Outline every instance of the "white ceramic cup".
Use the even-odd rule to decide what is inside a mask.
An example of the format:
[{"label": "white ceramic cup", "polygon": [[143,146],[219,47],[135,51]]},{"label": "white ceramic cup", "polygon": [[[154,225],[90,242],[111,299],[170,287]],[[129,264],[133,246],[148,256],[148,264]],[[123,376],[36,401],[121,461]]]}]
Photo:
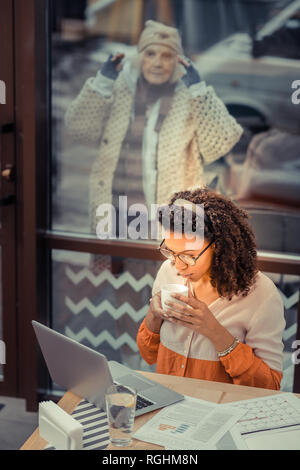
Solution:
[{"label": "white ceramic cup", "polygon": [[185,303],[178,300],[173,297],[172,298],[172,294],[177,293],[186,296],[188,296],[188,287],[184,285],[178,284],[165,284],[161,289],[161,302],[163,310],[167,310],[169,307],[164,303],[167,301],[177,302],[182,304],[185,305]]}]

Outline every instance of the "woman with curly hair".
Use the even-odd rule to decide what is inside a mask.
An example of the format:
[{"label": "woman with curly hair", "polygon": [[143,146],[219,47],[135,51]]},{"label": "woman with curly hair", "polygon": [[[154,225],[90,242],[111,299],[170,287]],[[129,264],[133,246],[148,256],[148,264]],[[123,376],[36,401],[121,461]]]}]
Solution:
[{"label": "woman with curly hair", "polygon": [[[165,231],[166,237],[160,247],[161,253],[168,258],[160,267],[153,286],[152,295],[148,312],[138,331],[137,342],[141,354],[147,363],[157,365],[156,372],[160,373],[272,389],[280,389],[283,353],[282,334],[285,326],[283,302],[272,280],[258,270],[255,237],[247,220],[249,215],[229,199],[206,188],[175,193],[169,204],[169,227]],[[162,310],[160,288],[168,283],[185,284],[189,286],[189,295],[173,294],[174,301],[168,302],[168,310]],[[200,203],[204,211],[204,242],[191,251],[191,234],[195,233],[197,208]],[[176,213],[178,208],[182,212],[184,207],[191,207],[193,224],[187,232],[186,225],[176,223]],[[160,221],[164,227],[164,217],[160,214]],[[177,235],[179,226],[181,236]]]}]

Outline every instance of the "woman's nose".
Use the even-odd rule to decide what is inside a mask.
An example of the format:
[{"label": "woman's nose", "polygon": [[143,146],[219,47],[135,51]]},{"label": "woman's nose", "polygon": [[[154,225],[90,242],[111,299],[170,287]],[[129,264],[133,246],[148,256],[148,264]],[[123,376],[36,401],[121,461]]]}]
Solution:
[{"label": "woman's nose", "polygon": [[153,65],[156,67],[161,67],[162,63],[160,56],[157,55],[154,59],[153,61]]}]

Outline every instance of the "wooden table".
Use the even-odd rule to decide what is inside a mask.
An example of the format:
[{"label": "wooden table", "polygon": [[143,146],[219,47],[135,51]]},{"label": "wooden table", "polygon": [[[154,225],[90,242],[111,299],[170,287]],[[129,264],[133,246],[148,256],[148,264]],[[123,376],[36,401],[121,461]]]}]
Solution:
[{"label": "wooden table", "polygon": [[[282,392],[272,390],[214,382],[203,380],[164,375],[153,373],[141,372],[144,376],[156,381],[182,394],[216,403],[225,403],[277,394]],[[19,450],[42,450],[48,443],[40,437],[38,429],[33,433]],[[71,414],[77,406],[82,398],[68,391],[59,402],[58,405],[67,412]],[[151,449],[160,450],[164,448],[154,444],[147,443],[133,439],[132,446],[128,448],[122,446],[122,449],[141,450],[149,450]],[[157,410],[135,418],[134,432],[135,432],[160,410]],[[106,450],[120,449],[113,446],[109,445]],[[295,395],[300,399],[300,394]]]}]

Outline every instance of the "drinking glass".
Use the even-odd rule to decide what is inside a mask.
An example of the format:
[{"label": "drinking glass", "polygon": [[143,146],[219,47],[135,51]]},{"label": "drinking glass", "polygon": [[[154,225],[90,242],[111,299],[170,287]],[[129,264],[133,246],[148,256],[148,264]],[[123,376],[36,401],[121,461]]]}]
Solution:
[{"label": "drinking glass", "polygon": [[111,444],[115,446],[129,446],[132,440],[132,436],[135,414],[137,394],[135,390],[130,387],[121,385],[111,385],[106,392],[106,408],[109,426],[109,431]]}]

